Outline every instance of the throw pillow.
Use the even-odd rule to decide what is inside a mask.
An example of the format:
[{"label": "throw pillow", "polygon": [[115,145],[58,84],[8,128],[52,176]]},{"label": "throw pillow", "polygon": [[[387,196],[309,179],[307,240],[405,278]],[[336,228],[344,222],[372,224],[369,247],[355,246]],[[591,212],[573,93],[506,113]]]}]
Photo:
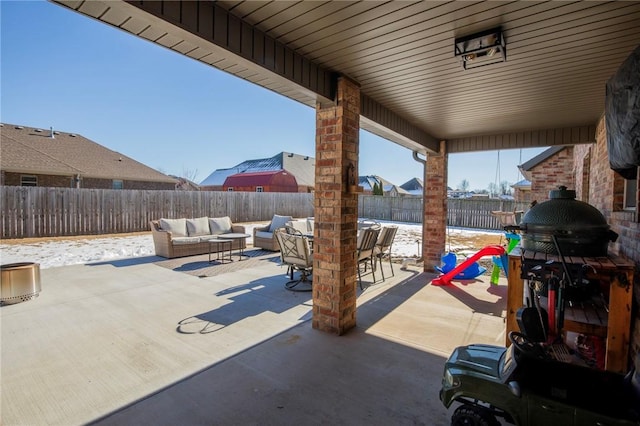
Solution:
[{"label": "throw pillow", "polygon": [[186,218],[174,219],[165,219],[163,218],[159,220],[161,230],[172,232],[172,237],[186,237],[187,233]]},{"label": "throw pillow", "polygon": [[273,232],[277,229],[285,226],[287,222],[293,220],[292,216],[287,216],[277,215],[277,214],[273,216],[269,229],[269,232]]},{"label": "throw pillow", "polygon": [[210,235],[209,222],[208,217],[199,217],[201,218],[186,219],[186,224],[189,237],[190,236],[197,236]]},{"label": "throw pillow", "polygon": [[229,217],[227,215],[226,217],[214,218],[209,218],[209,222],[210,230],[212,235],[217,235],[227,233],[232,233],[232,223]]}]

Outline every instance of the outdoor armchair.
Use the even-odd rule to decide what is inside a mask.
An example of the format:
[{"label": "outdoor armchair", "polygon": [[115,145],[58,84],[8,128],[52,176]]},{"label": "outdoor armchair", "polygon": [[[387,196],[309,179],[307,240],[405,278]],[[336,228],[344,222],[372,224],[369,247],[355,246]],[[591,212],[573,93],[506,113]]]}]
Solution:
[{"label": "outdoor armchair", "polygon": [[293,219],[292,216],[284,216],[275,214],[268,225],[261,227],[255,227],[253,231],[253,243],[254,247],[272,251],[279,251],[279,246],[275,237],[274,236],[274,232],[279,228],[284,227],[287,223]]},{"label": "outdoor armchair", "polygon": [[[285,228],[281,228],[275,231],[275,237],[280,249],[282,263],[289,266],[290,280],[284,285],[288,290],[299,291],[311,291],[310,286],[303,289],[294,288],[301,283],[310,283],[309,277],[312,273],[313,263],[313,259],[308,238],[298,233],[288,233]],[[299,272],[300,276],[297,280],[293,278],[295,271]]]}]

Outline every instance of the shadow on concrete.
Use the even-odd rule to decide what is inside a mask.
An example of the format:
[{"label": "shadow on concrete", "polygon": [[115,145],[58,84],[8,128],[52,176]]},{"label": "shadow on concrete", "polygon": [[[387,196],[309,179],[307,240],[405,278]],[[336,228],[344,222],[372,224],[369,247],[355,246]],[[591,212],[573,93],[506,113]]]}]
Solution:
[{"label": "shadow on concrete", "polygon": [[90,263],[85,264],[85,266],[97,266],[110,265],[116,267],[124,267],[147,264],[154,263],[167,259],[159,256],[145,256],[143,257],[136,257],[132,258],[120,259],[109,261],[105,261]]},{"label": "shadow on concrete", "polygon": [[[431,275],[415,272],[412,276],[399,282],[357,308],[367,320],[341,337],[312,329],[310,320],[292,327],[277,335],[207,367],[106,415],[90,423],[96,425],[141,424],[152,420],[159,425],[190,424],[254,424],[277,425],[285,424],[378,425],[418,425],[443,426],[449,424],[449,413],[439,401],[442,371],[445,359],[441,356],[368,333],[366,325],[379,321],[430,282]],[[229,324],[266,309],[256,305],[256,291],[266,291],[264,286],[257,290],[255,281],[222,290],[219,294],[239,293],[229,305],[191,317],[208,324]],[[285,300],[293,294],[283,289],[279,307],[284,310],[300,303],[300,299]],[[210,332],[206,324],[200,332]]]},{"label": "shadow on concrete", "polygon": [[[441,286],[445,291],[459,300],[470,308],[473,312],[502,317],[505,305],[506,307],[507,286],[503,285],[493,285],[483,281],[477,280],[467,280],[465,281],[456,281],[449,284]],[[486,292],[495,296],[500,298],[494,302],[479,299],[464,289],[468,286],[482,286],[487,287]]]},{"label": "shadow on concrete", "polygon": [[256,316],[265,312],[280,314],[306,302],[311,306],[311,295],[305,298],[293,297],[284,288],[280,291],[275,290],[275,284],[283,280],[281,275],[268,276],[243,284],[233,286],[214,293],[218,297],[233,295],[224,300],[232,301],[209,311],[197,314],[179,321],[176,331],[183,334],[192,334],[196,333],[205,334],[217,331],[247,318]]}]

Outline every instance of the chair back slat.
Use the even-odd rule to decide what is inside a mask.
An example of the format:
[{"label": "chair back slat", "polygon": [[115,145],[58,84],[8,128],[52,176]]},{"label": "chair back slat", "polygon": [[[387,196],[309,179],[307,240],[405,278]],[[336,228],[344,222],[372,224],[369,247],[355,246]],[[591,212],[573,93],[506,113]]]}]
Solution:
[{"label": "chair back slat", "polygon": [[365,228],[360,231],[362,234],[359,240],[359,244],[357,249],[358,253],[357,259],[360,260],[371,256],[379,235],[380,229],[376,228]]},{"label": "chair back slat", "polygon": [[390,226],[386,227],[383,227],[379,235],[376,245],[381,251],[385,251],[390,248],[395,238],[398,228],[397,226]]}]

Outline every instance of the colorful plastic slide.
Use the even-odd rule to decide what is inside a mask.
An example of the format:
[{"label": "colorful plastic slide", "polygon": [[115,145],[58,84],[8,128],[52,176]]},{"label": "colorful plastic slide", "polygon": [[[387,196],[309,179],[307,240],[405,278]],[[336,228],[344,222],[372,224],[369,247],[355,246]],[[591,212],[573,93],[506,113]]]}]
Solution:
[{"label": "colorful plastic slide", "polygon": [[450,271],[432,280],[432,285],[445,285],[450,284],[451,280],[475,263],[479,259],[486,256],[500,256],[505,254],[505,248],[499,245],[491,245],[483,248]]},{"label": "colorful plastic slide", "polygon": [[[480,266],[477,262],[473,262],[475,263],[470,264],[467,268],[456,275],[451,279],[456,280],[469,280],[474,278],[485,273],[486,272],[486,268]],[[441,259],[443,264],[442,266],[435,266],[435,269],[442,274],[446,274],[455,268],[457,263],[457,255],[452,252],[448,252],[447,254],[443,255]]]}]

